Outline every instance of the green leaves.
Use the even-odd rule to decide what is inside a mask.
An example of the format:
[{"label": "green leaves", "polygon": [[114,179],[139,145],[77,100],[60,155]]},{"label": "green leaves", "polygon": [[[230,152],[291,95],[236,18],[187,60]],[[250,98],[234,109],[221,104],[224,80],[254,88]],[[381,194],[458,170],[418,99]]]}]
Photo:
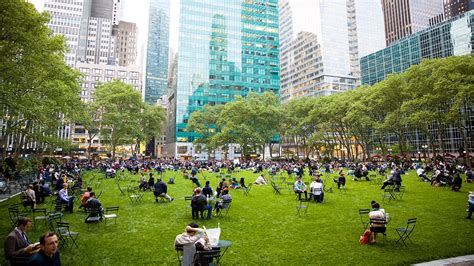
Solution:
[{"label": "green leaves", "polygon": [[64,37],[54,36],[46,24],[49,20],[49,16],[45,13],[38,13],[32,4],[22,1],[0,1],[0,116],[7,124],[6,130],[2,131],[1,141],[5,144],[6,136],[11,135],[15,140],[16,150],[20,149],[24,143],[32,141],[54,145],[58,145],[57,132],[59,126],[69,121],[76,111],[76,107],[80,104],[79,94],[80,90],[80,74],[65,64],[63,54],[66,48]]}]

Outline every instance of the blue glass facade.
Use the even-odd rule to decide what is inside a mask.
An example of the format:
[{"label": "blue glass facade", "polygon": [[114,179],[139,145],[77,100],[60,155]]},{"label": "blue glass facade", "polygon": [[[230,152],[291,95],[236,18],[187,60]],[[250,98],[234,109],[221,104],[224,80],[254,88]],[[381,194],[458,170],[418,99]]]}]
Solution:
[{"label": "blue glass facade", "polygon": [[230,102],[237,96],[246,96],[250,91],[261,93],[269,91],[279,94],[280,81],[279,74],[278,23],[278,13],[277,0],[256,0],[252,1],[236,0],[189,0],[181,2],[177,80],[177,85],[175,93],[176,119],[172,122],[176,130],[176,138],[173,142],[193,142],[197,136],[194,132],[188,132],[186,128],[189,117],[192,112],[201,109],[207,104],[215,105]]},{"label": "blue glass facade", "polygon": [[392,73],[401,73],[412,65],[420,63],[422,59],[441,58],[457,55],[461,55],[474,54],[474,11],[470,11],[458,17],[457,17],[394,42],[386,48],[361,58],[361,83],[372,85],[383,80],[388,75]]},{"label": "blue glass facade", "polygon": [[167,94],[168,66],[169,42],[170,9],[170,0],[150,0],[148,33],[147,55],[146,66],[146,75],[144,96],[146,102],[154,105],[160,97]]}]

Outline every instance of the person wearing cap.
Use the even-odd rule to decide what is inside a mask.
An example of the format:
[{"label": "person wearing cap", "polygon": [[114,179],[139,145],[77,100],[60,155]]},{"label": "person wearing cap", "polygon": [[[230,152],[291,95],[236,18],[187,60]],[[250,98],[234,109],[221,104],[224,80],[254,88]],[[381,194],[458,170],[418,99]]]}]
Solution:
[{"label": "person wearing cap", "polygon": [[66,210],[66,211],[70,211],[68,212],[73,213],[74,197],[75,196],[68,197],[68,185],[67,183],[63,183],[63,189],[60,190],[58,194],[58,199],[59,199],[61,204],[63,204],[67,205]]},{"label": "person wearing cap", "polygon": [[337,185],[338,189],[340,189],[341,185],[344,187],[346,182],[345,174],[342,172],[340,172],[339,175],[339,177],[334,179],[333,181],[338,184]]}]

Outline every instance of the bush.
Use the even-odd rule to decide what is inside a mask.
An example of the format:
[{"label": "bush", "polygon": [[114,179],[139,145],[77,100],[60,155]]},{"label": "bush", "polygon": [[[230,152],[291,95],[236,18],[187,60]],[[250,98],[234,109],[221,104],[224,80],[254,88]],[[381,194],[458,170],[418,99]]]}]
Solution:
[{"label": "bush", "polygon": [[53,164],[56,165],[60,165],[61,163],[62,162],[58,159],[54,157],[43,157],[42,162],[42,164],[45,168],[45,166]]}]

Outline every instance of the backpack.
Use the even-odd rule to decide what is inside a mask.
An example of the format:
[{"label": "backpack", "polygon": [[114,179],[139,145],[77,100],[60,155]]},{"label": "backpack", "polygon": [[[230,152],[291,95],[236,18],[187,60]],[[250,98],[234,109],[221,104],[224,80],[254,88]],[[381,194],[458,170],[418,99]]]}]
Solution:
[{"label": "backpack", "polygon": [[169,184],[175,184],[174,179],[171,177],[170,176],[168,183]]},{"label": "backpack", "polygon": [[372,232],[368,229],[367,228],[361,236],[360,235],[359,243],[362,245],[368,244],[370,239],[371,233]]}]

